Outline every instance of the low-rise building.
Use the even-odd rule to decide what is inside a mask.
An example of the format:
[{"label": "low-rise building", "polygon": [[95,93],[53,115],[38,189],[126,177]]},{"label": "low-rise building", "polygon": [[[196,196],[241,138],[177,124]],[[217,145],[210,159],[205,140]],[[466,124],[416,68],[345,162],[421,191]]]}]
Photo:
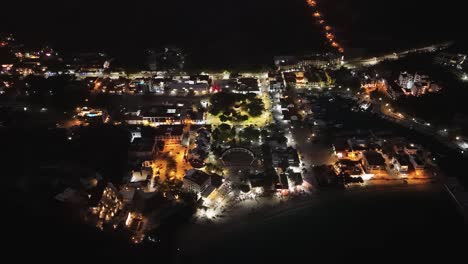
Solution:
[{"label": "low-rise building", "polygon": [[165,88],[170,91],[171,94],[179,94],[183,92],[187,93],[191,91],[196,95],[203,95],[208,93],[209,91],[210,85],[206,82],[202,82],[187,81],[183,82],[172,82],[168,84],[167,84]]},{"label": "low-rise building", "polygon": [[104,226],[104,224],[110,223],[117,219],[119,214],[123,208],[123,200],[118,190],[112,183],[108,183],[104,189],[98,203],[96,207],[91,207],[91,213],[97,217],[97,226],[102,229]]},{"label": "low-rise building", "polygon": [[233,93],[247,94],[249,93],[260,94],[261,92],[259,86],[258,80],[255,78],[239,78],[238,81],[238,85],[237,85],[230,91]]},{"label": "low-rise building", "polygon": [[364,151],[362,161],[365,169],[367,173],[369,173],[378,174],[383,172],[386,171],[386,165],[385,160],[380,153],[377,152],[372,150],[367,150],[369,151]]},{"label": "low-rise building", "polygon": [[272,151],[272,163],[274,167],[278,167],[282,165],[286,165],[294,167],[299,167],[300,165],[300,161],[299,156],[296,149],[292,148],[293,147],[289,147],[285,150],[281,150],[281,149]]},{"label": "low-rise building", "polygon": [[135,138],[129,147],[129,157],[132,158],[137,158],[146,160],[150,160],[155,157],[156,149],[156,143],[155,139],[151,138]]},{"label": "low-rise building", "polygon": [[155,136],[156,141],[160,141],[171,142],[174,144],[180,144],[182,141],[183,136],[184,132],[183,129],[183,125],[161,125],[156,128],[156,138]]},{"label": "low-rise building", "polygon": [[347,159],[340,159],[333,167],[334,169],[336,174],[338,175],[343,173],[348,174],[352,177],[361,177],[364,173],[361,163],[359,161],[355,161]]},{"label": "low-rise building", "polygon": [[425,169],[425,165],[423,161],[418,157],[415,155],[409,155],[409,159],[411,163],[416,171],[420,171]]},{"label": "low-rise building", "polygon": [[345,159],[350,158],[350,154],[352,151],[348,143],[347,139],[342,138],[338,138],[333,142],[332,146],[335,156],[339,158],[340,159]]},{"label": "low-rise building", "polygon": [[127,124],[132,125],[159,126],[160,125],[171,125],[182,124],[183,122],[182,110],[180,106],[171,104],[169,105],[157,105],[149,107],[142,109],[134,110],[126,112],[123,119]]},{"label": "low-rise building", "polygon": [[416,155],[420,149],[420,147],[418,145],[411,143],[409,144],[405,144],[404,148],[404,152],[409,155]]},{"label": "low-rise building", "polygon": [[397,154],[392,158],[392,162],[394,166],[395,169],[402,174],[407,174],[409,171],[411,163],[410,162],[409,156],[406,154]]},{"label": "low-rise building", "polygon": [[156,125],[181,124],[181,109],[174,105],[158,105],[160,106],[155,106],[146,109],[140,112],[140,116],[144,119],[143,120],[150,124]]},{"label": "low-rise building", "polygon": [[187,190],[195,193],[201,195],[211,184],[211,176],[206,173],[202,171],[193,169],[188,171],[183,180],[183,188]]},{"label": "low-rise building", "polygon": [[406,72],[401,72],[397,83],[401,88],[404,94],[411,96],[420,96],[430,92],[439,92],[442,88],[438,85],[433,83],[427,75],[421,75],[417,73],[413,74],[410,74]]}]

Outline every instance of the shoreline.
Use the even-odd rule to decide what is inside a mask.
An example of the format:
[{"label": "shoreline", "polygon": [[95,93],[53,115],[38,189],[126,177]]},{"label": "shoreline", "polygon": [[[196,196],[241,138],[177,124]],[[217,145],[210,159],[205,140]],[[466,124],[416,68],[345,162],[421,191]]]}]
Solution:
[{"label": "shoreline", "polygon": [[206,248],[219,242],[219,237],[235,236],[240,233],[263,224],[278,221],[289,217],[294,220],[295,215],[302,214],[308,210],[315,208],[320,210],[325,205],[339,201],[366,199],[367,196],[374,197],[383,197],[395,194],[414,195],[435,195],[446,192],[440,184],[425,183],[427,184],[402,184],[346,189],[342,191],[338,190],[331,190],[317,191],[298,198],[289,199],[283,202],[276,201],[265,204],[258,203],[260,206],[252,211],[245,207],[236,206],[229,211],[230,218],[223,222],[203,221],[199,221],[193,222],[183,227],[177,235],[178,246],[185,251],[188,255],[195,254],[202,248]]}]

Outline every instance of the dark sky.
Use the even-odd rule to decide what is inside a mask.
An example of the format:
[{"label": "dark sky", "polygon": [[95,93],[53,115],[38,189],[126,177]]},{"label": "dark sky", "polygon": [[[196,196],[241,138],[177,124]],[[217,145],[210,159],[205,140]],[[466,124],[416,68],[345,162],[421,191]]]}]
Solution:
[{"label": "dark sky", "polygon": [[[32,3],[13,1],[1,4],[2,20],[0,31],[10,31],[30,43],[52,42],[55,47],[68,50],[101,49],[123,57],[137,57],[144,48],[157,47],[171,44],[181,46],[190,52],[193,61],[210,65],[229,65],[258,64],[270,62],[273,55],[319,50],[323,47],[323,40],[316,27],[304,0],[199,0],[195,1],[179,0],[160,0],[104,1],[100,0],[66,1],[39,0]],[[445,39],[462,38],[464,15],[464,10],[457,0],[438,1],[438,3],[420,0],[399,0],[387,1],[365,0],[318,0],[329,23],[335,26],[338,37],[342,39],[347,50],[353,52],[383,50]]]}]

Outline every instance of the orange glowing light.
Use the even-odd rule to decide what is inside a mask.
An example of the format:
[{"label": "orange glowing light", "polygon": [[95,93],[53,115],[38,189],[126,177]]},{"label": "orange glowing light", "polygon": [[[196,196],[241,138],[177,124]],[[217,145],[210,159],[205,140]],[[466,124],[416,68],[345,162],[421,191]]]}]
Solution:
[{"label": "orange glowing light", "polygon": [[315,7],[317,5],[316,1],[312,0],[307,0],[307,4],[312,7]]},{"label": "orange glowing light", "polygon": [[332,26],[324,24],[327,22],[323,19],[323,18],[319,8],[317,6],[317,1],[315,0],[306,0],[307,5],[314,8],[313,9],[314,13],[312,14],[314,18],[316,18],[318,24],[323,25],[323,28],[325,32],[325,36],[329,42],[331,46],[337,50],[341,53],[344,53],[344,49],[341,46],[336,40],[335,42],[335,37],[330,31],[333,29]]}]

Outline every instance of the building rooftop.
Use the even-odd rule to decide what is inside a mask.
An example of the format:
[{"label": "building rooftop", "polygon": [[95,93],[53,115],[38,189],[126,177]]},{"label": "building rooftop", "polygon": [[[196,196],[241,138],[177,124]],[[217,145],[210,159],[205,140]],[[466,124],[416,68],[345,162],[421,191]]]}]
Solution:
[{"label": "building rooftop", "polygon": [[381,154],[375,151],[371,151],[373,150],[364,152],[364,155],[369,165],[372,165],[381,166],[385,165],[385,161]]},{"label": "building rooftop", "polygon": [[184,180],[188,180],[200,186],[204,185],[206,182],[206,181],[210,180],[210,175],[209,175],[203,171],[191,169],[193,170],[189,170],[184,178]]},{"label": "building rooftop", "polygon": [[143,110],[140,115],[146,117],[154,117],[159,118],[157,117],[169,118],[173,118],[180,117],[181,115],[181,108],[175,105],[160,105],[158,106],[152,106]]},{"label": "building rooftop", "polygon": [[153,149],[155,145],[155,140],[151,138],[135,138],[129,147],[129,152],[151,152]]},{"label": "building rooftop", "polygon": [[358,139],[354,138],[349,140],[349,143],[351,147],[354,151],[358,151],[367,150],[368,148],[368,144],[367,140],[363,139]]},{"label": "building rooftop", "polygon": [[395,154],[395,159],[397,160],[400,165],[405,166],[409,166],[410,164],[409,156],[405,154],[397,154],[396,156]]},{"label": "building rooftop", "polygon": [[181,136],[183,133],[183,125],[161,125],[156,128],[155,134],[157,137],[160,136]]},{"label": "building rooftop", "polygon": [[351,148],[350,147],[347,140],[343,138],[336,138],[333,143],[333,145],[335,149],[335,151],[339,152],[342,151],[347,151]]}]

